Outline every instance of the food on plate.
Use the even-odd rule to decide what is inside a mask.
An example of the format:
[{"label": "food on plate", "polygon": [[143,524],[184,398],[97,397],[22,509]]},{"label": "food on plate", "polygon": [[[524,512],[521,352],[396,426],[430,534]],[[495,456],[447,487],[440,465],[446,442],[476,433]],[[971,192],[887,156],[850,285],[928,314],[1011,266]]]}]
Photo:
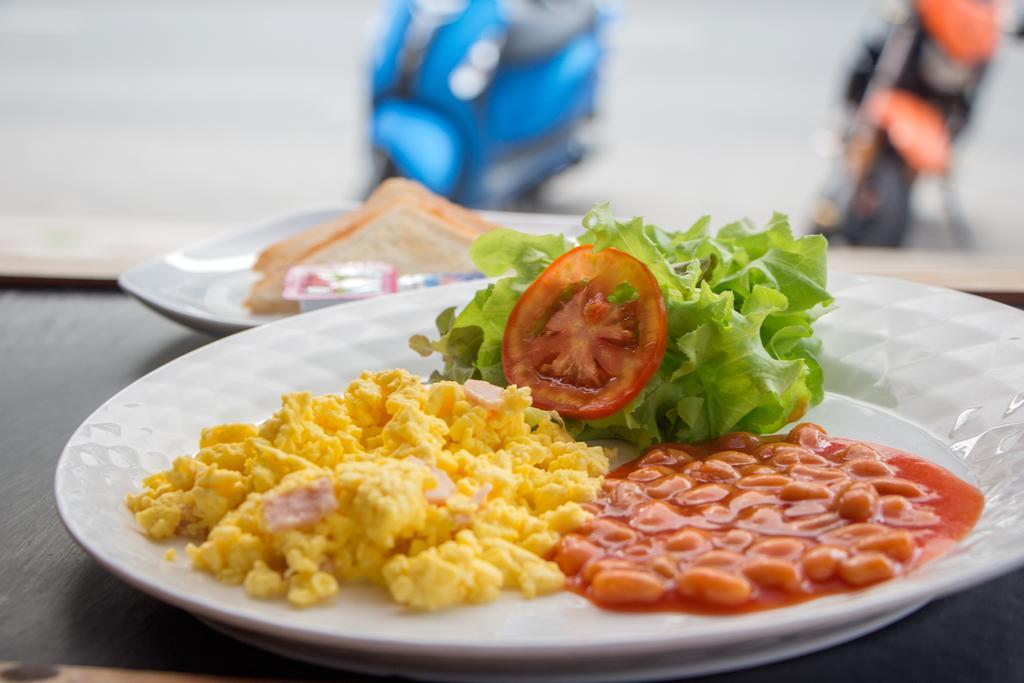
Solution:
[{"label": "food on plate", "polygon": [[812,323],[832,304],[826,285],[826,241],[820,236],[795,237],[785,216],[778,214],[760,231],[748,222],[732,223],[712,235],[707,217],[681,232],[667,232],[638,219],[619,222],[605,205],[598,205],[583,218],[584,233],[575,243],[562,235],[532,235],[501,228],[480,236],[469,250],[475,264],[487,276],[505,276],[482,289],[458,312],[449,308],[437,318],[438,340],[414,335],[409,344],[421,354],[440,353],[444,364],[434,377],[459,380],[478,378],[497,385],[518,384],[532,388],[537,405],[558,410],[577,439],[616,437],[643,446],[662,441],[703,441],[735,430],[768,434],[801,417],[809,406],[821,401],[823,380]]},{"label": "food on plate", "polygon": [[[710,234],[707,217],[681,232],[667,232],[638,219],[619,221],[601,204],[583,218],[583,236],[531,235],[493,226],[405,181],[388,181],[357,214],[271,247],[256,266],[264,275],[252,301],[274,307],[281,264],[321,264],[293,270],[307,298],[357,289],[330,279],[372,273],[370,290],[400,287],[388,263],[355,263],[351,272],[322,265],[349,256],[394,260],[386,232],[401,223],[437,247],[451,260],[429,268],[453,268],[475,234],[469,255],[482,274],[500,278],[480,289],[462,309],[446,308],[436,319],[439,339],[415,335],[409,345],[424,356],[439,352],[444,364],[428,385],[404,370],[366,372],[340,395],[285,394],[280,411],[262,424],[230,424],[203,430],[196,456],[177,458],[170,469],[148,477],[126,503],[145,533],[153,539],[188,536],[191,565],[260,598],[283,596],[299,607],[334,597],[341,582],[367,581],[385,587],[396,602],[422,611],[496,599],[502,588],[518,588],[527,598],[569,588],[603,607],[729,614],[783,606],[895,579],[947,551],[972,528],[983,508],[983,494],[937,465],[891,448],[829,436],[819,425],[802,422],[785,435],[765,436],[798,419],[824,395],[814,323],[833,303],[826,287],[826,243],[821,236],[794,237],[786,217],[777,213],[763,230],[741,221]],[[609,452],[586,441],[614,437],[646,450],[641,457],[609,474]]]},{"label": "food on plate", "polygon": [[169,469],[146,478],[140,493],[129,495],[126,502],[144,532],[154,540],[180,536],[193,540],[186,550],[194,568],[211,573],[223,582],[243,585],[251,597],[285,596],[294,606],[312,605],[334,596],[341,582],[368,581],[385,587],[397,602],[420,610],[493,600],[503,587],[518,588],[527,598],[562,589],[565,578],[550,556],[560,537],[582,525],[590,516],[581,505],[596,498],[609,462],[602,448],[572,440],[555,414],[532,407],[528,388],[499,388],[480,381],[424,383],[402,369],[363,374],[341,394],[315,396],[301,392],[284,395],[281,409],[262,424],[230,424],[204,429],[195,457],[178,457]]},{"label": "food on plate", "polygon": [[259,255],[253,268],[261,277],[252,287],[246,304],[255,314],[295,313],[299,311],[298,302],[285,300],[282,295],[286,273],[295,265],[351,261],[382,261],[392,264],[400,274],[445,271],[456,272],[473,269],[466,250],[477,236],[497,227],[474,213],[430,192],[412,180],[390,179],[383,182],[357,211],[347,213],[274,244]]},{"label": "food on plate", "polygon": [[643,457],[609,474],[599,498],[587,507],[595,511],[594,519],[560,541],[554,559],[570,578],[568,586],[601,606],[622,609],[655,609],[724,614],[776,607],[875,584],[901,575],[947,551],[973,527],[983,507],[983,494],[941,467],[898,450],[829,436],[817,425],[804,422],[782,437],[760,437],[747,433],[733,433],[699,445],[660,444],[649,449]]},{"label": "food on plate", "polygon": [[667,337],[667,322],[663,298],[656,280],[641,262],[615,247],[596,251],[586,243],[557,258],[525,291],[510,314],[503,337],[502,360],[505,378],[512,384],[532,387],[535,406],[558,411],[561,416],[581,419],[605,417],[622,408],[637,395],[657,369],[664,355]]}]

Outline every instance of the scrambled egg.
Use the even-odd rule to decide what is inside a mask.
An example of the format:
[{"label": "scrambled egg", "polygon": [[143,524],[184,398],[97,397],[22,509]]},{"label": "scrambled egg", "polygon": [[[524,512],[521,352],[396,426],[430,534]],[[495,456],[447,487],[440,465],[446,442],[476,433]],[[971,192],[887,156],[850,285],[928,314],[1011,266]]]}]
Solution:
[{"label": "scrambled egg", "polygon": [[340,581],[368,581],[385,587],[397,602],[421,610],[494,600],[504,586],[517,588],[528,598],[561,589],[565,578],[554,563],[545,559],[560,537],[590,517],[580,504],[596,497],[609,462],[602,449],[574,441],[551,413],[532,408],[529,390],[444,382],[426,385],[404,370],[365,373],[340,395],[286,394],[276,415],[260,425],[230,424],[204,429],[196,457],[178,457],[169,470],[147,477],[143,490],[126,501],[145,533],[154,540],[183,535],[197,541],[186,548],[193,565],[227,583],[243,585],[250,596],[261,598],[284,596],[295,606],[313,605],[338,593]]}]

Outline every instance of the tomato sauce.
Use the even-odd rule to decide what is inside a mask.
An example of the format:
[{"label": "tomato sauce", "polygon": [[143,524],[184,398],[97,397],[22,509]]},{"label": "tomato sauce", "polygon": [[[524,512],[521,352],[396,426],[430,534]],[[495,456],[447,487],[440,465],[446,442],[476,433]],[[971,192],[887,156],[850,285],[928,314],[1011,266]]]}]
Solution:
[{"label": "tomato sauce", "polygon": [[982,493],[940,466],[896,449],[829,436],[819,426],[804,422],[786,435],[763,437],[738,432],[701,444],[658,444],[640,458],[608,474],[600,497],[589,506],[595,518],[560,542],[553,557],[568,577],[568,588],[609,609],[680,611],[704,614],[734,614],[789,605],[826,595],[860,589],[904,574],[951,549],[975,525],[984,504]]}]

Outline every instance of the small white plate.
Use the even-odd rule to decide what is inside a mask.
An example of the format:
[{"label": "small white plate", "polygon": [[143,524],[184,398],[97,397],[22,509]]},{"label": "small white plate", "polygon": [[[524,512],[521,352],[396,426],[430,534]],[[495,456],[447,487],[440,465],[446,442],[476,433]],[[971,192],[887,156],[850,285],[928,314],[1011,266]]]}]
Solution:
[{"label": "small white plate", "polygon": [[[283,392],[299,389],[321,392],[339,391],[362,370],[400,366],[425,375],[436,363],[407,349],[409,334],[429,332],[438,309],[466,302],[479,283],[465,283],[329,308],[260,327],[205,346],[151,373],[107,401],[71,436],[58,465],[55,484],[59,513],[74,538],[105,567],[138,588],[196,614],[244,632],[267,647],[312,659],[329,650],[331,663],[422,677],[505,680],[595,674],[607,681],[721,670],[804,652],[851,637],[929,599],[963,589],[1024,564],[1024,313],[962,293],[893,280],[833,274],[830,283],[839,307],[819,322],[828,396],[809,416],[836,434],[899,446],[944,465],[983,490],[987,505],[975,529],[953,552],[903,578],[859,592],[830,596],[786,608],[727,617],[666,613],[622,614],[599,610],[581,597],[566,592],[527,602],[509,593],[494,603],[429,614],[411,614],[394,605],[377,588],[345,586],[335,603],[299,611],[280,602],[250,600],[239,587],[222,585],[178,562],[162,561],[164,546],[144,539],[123,503],[125,494],[138,488],[143,477],[168,466],[174,456],[194,452],[200,428],[221,422],[258,420],[270,416]],[[734,658],[722,657],[723,648],[733,648]]]},{"label": "small white plate", "polygon": [[[253,315],[243,304],[257,276],[251,268],[260,252],[274,243],[354,209],[359,204],[351,202],[343,205],[304,209],[273,218],[243,230],[197,243],[156,258],[126,271],[117,279],[121,288],[158,313],[191,328],[217,335],[230,334],[276,320],[283,316]],[[496,224],[538,234],[561,232],[570,235],[581,232],[580,217],[503,212],[481,212],[486,219]]]}]

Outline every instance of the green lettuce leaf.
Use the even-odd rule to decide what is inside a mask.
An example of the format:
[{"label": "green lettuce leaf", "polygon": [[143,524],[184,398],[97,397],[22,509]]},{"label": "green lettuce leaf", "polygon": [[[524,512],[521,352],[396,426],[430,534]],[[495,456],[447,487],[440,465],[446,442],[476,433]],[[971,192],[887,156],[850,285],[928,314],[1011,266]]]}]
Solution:
[{"label": "green lettuce leaf", "polygon": [[471,325],[467,326],[455,327],[455,307],[450,307],[441,312],[435,321],[439,336],[437,340],[432,341],[424,335],[413,335],[409,341],[410,348],[427,357],[433,353],[440,353],[444,362],[443,372],[434,371],[431,376],[431,380],[448,379],[463,382],[477,375],[476,365],[482,340],[482,331],[480,327]]},{"label": "green lettuce leaf", "polygon": [[[655,374],[633,401],[615,414],[598,420],[567,421],[568,428],[580,438],[622,437],[642,447],[657,441],[699,441],[737,430],[768,434],[796,419],[823,397],[823,376],[818,359],[821,344],[814,336],[813,323],[832,303],[826,288],[826,241],[820,236],[795,237],[785,215],[775,214],[763,230],[746,221],[733,223],[712,234],[709,217],[702,217],[687,229],[673,233],[645,223],[639,218],[619,222],[604,203],[585,214],[580,244],[592,244],[595,250],[612,247],[627,252],[644,263],[658,282],[665,300],[670,333],[664,359]],[[439,339],[414,338],[410,344],[421,353],[440,352],[446,365],[438,376],[462,380],[472,375],[505,386],[501,363],[501,342],[508,316],[522,292],[552,261],[575,245],[560,235],[532,236],[503,228],[484,235],[473,244],[470,254],[478,268],[489,276],[504,276],[478,292],[457,316],[446,311],[438,321]],[[611,295],[623,301],[636,294],[626,284]]]},{"label": "green lettuce leaf", "polygon": [[[479,270],[489,276],[509,275],[477,292],[465,308],[444,325],[438,318],[439,339],[432,342],[421,335],[410,338],[410,347],[424,355],[434,352],[440,353],[445,363],[443,371],[431,378],[461,380],[478,378],[500,386],[508,384],[502,369],[501,346],[506,322],[521,294],[553,260],[572,247],[563,235],[531,235],[500,227],[477,238],[470,248],[470,256]],[[471,348],[473,356],[469,368],[463,363],[464,355]]]},{"label": "green lettuce leaf", "polygon": [[470,248],[470,256],[476,266],[484,275],[493,276],[505,275],[510,271],[515,271],[517,277],[532,283],[553,260],[567,251],[569,247],[564,235],[530,235],[506,228],[500,228],[484,234],[474,241]]}]

